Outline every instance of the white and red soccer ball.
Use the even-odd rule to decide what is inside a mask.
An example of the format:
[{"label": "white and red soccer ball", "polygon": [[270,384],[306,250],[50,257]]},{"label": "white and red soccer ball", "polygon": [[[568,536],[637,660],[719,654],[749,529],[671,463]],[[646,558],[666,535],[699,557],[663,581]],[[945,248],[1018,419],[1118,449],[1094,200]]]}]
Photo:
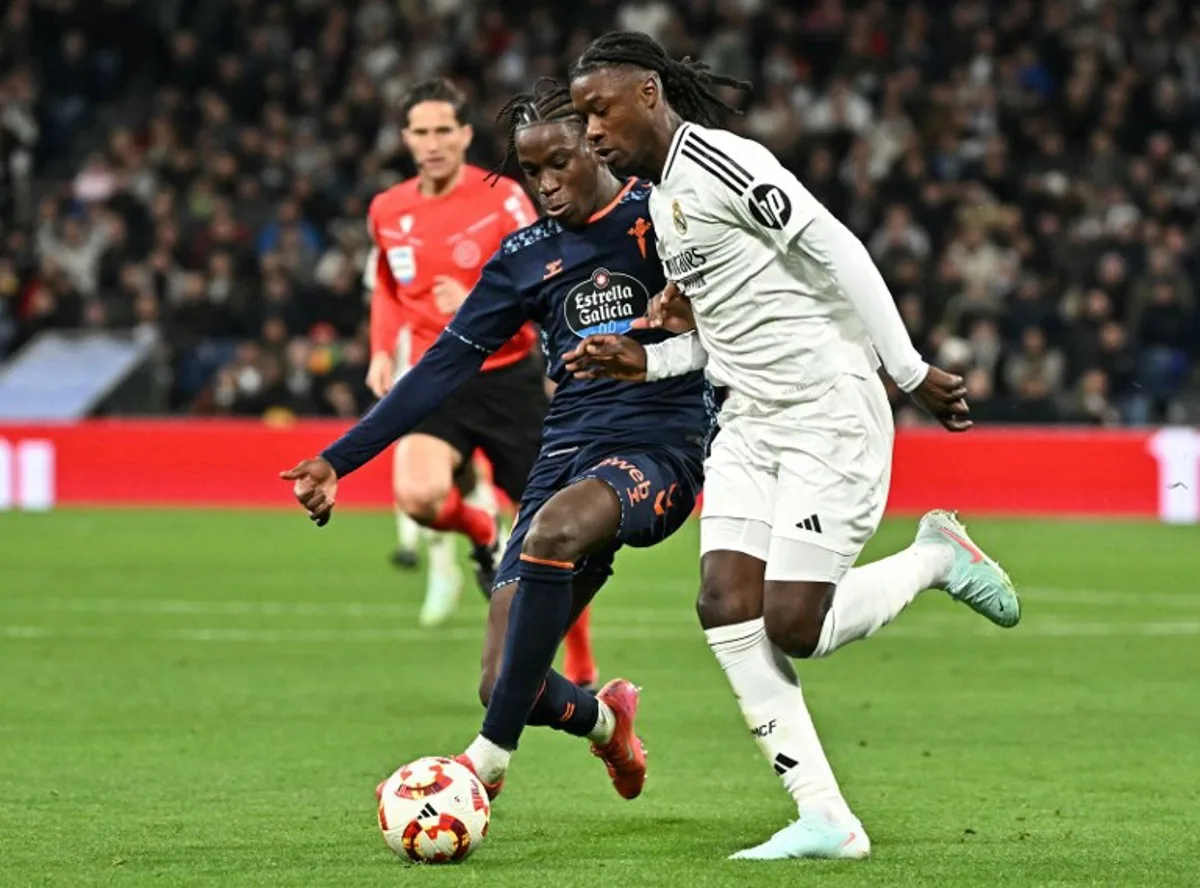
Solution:
[{"label": "white and red soccer ball", "polygon": [[447,757],[425,757],[401,767],[379,786],[378,820],[385,842],[401,859],[421,863],[445,863],[463,861],[481,845],[489,830],[490,804],[483,785],[469,768]]}]

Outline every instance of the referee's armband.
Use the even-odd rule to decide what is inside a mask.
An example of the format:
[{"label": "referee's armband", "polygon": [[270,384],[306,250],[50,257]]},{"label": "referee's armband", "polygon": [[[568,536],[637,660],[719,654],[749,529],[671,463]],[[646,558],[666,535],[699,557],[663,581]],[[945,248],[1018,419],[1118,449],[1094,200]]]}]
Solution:
[{"label": "referee's armband", "polygon": [[704,369],[707,363],[707,354],[697,334],[693,331],[673,337],[662,342],[646,346],[646,381],[651,382],[684,375],[688,373]]}]

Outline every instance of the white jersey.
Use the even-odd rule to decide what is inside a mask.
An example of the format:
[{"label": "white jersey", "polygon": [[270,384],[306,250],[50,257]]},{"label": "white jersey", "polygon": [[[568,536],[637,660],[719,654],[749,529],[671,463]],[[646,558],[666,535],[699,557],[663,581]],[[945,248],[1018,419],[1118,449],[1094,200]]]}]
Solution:
[{"label": "white jersey", "polygon": [[[676,282],[691,300],[710,379],[744,399],[766,407],[812,401],[829,389],[840,375],[872,376],[879,367],[878,348],[892,377],[906,390],[919,383],[927,369],[911,344],[890,294],[862,245],[765,147],[726,131],[685,123],[675,134],[661,178],[650,199],[650,212],[667,278]],[[663,366],[666,352],[686,347],[669,341],[651,361],[660,363],[651,375],[673,375]]]}]

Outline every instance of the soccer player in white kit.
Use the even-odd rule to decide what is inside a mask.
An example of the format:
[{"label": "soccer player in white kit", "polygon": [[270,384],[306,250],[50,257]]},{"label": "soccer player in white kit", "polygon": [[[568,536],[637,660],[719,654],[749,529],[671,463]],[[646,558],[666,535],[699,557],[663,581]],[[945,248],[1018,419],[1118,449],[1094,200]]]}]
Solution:
[{"label": "soccer player in white kit", "polygon": [[658,299],[657,315],[691,304],[695,333],[647,347],[617,335],[592,337],[569,356],[579,374],[652,381],[704,367],[713,382],[730,390],[707,463],[701,529],[701,587],[697,608],[710,647],[727,675],[752,734],[797,804],[800,817],[763,843],[733,855],[742,859],[869,856],[870,840],[840,792],[807,710],[790,658],[822,657],[883,627],[926,588],[941,588],[1002,627],[1019,621],[1020,603],[1007,575],[973,543],[952,513],[932,512],[922,519],[914,545],[881,561],[853,566],[881,520],[888,493],[894,432],[889,404],[877,372],[881,362],[892,379],[952,432],[970,428],[962,379],[925,364],[913,346],[885,284],[861,242],[833,216],[762,145],[706,125],[725,106],[712,87],[745,86],[688,60],[673,61],[653,39],[637,32],[615,32],[596,39],[571,69],[574,106],[587,116],[589,140],[608,165],[655,181],[649,209],[670,286]]}]

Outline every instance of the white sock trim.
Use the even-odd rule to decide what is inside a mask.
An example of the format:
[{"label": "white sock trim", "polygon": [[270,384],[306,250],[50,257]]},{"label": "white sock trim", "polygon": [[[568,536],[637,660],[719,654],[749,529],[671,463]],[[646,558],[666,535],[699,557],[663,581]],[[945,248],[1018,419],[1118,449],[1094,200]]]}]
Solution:
[{"label": "white sock trim", "polygon": [[598,714],[596,724],[588,734],[587,739],[598,746],[603,746],[611,741],[615,727],[615,716],[610,707],[604,701],[598,701]]},{"label": "white sock trim", "polygon": [[509,764],[512,755],[511,751],[503,748],[481,735],[475,738],[464,753],[474,766],[480,779],[487,783],[492,784],[503,778]]}]

